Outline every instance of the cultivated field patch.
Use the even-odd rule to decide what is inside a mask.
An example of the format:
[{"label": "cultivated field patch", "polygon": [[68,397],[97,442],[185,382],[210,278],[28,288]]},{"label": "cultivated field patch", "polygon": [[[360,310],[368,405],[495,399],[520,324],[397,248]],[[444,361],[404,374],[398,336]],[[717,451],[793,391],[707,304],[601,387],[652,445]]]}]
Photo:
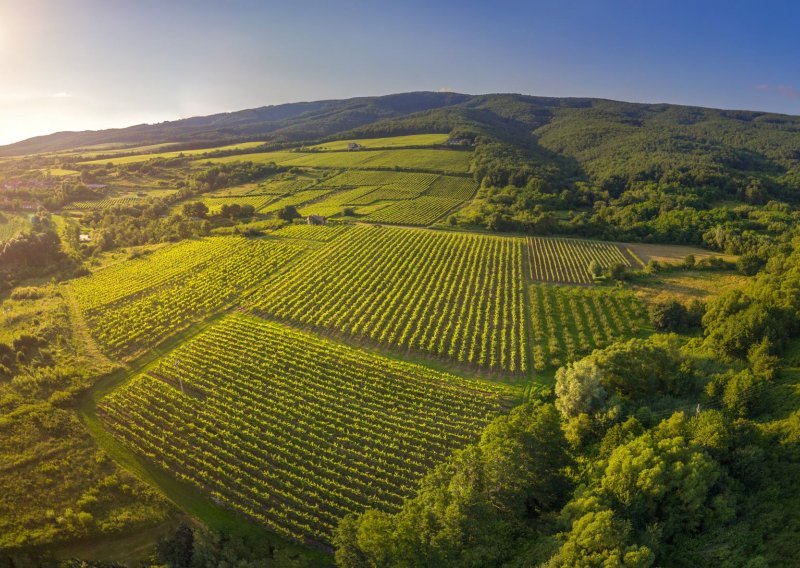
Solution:
[{"label": "cultivated field patch", "polygon": [[647,324],[646,309],[634,294],[628,291],[594,288],[550,285],[541,284],[530,286],[532,354],[534,367],[538,372],[548,368],[555,368],[589,353],[594,349],[605,347],[616,341],[630,338],[639,334]]},{"label": "cultivated field patch", "polygon": [[464,379],[409,363],[398,362],[253,317],[233,314],[172,352],[148,373],[137,377],[101,401],[98,411],[113,434],[130,448],[211,495],[216,500],[284,536],[300,541],[330,545],[336,524],[343,516],[372,508],[395,512],[416,491],[418,482],[429,469],[444,461],[454,450],[474,441],[490,419],[507,409],[516,392],[509,387]]},{"label": "cultivated field patch", "polygon": [[106,354],[117,357],[128,357],[156,344],[171,335],[234,303],[242,292],[256,286],[305,248],[300,244],[272,239],[249,239],[231,236],[188,241],[158,250],[144,257],[112,265],[90,276],[75,280],[69,288],[83,313],[91,334]]},{"label": "cultivated field patch", "polygon": [[532,237],[527,237],[529,270],[531,279],[545,282],[568,283],[591,283],[593,279],[589,271],[589,267],[592,261],[596,261],[604,268],[617,263],[627,266],[631,266],[630,262],[622,252],[617,245],[609,242],[579,239]]},{"label": "cultivated field patch", "polygon": [[308,254],[304,262],[281,274],[254,296],[251,309],[262,315],[289,320],[304,326],[332,331],[383,345],[425,353],[452,361],[487,369],[515,373],[528,370],[525,345],[526,321],[523,305],[522,240],[461,233],[449,233],[360,225],[323,247]]}]

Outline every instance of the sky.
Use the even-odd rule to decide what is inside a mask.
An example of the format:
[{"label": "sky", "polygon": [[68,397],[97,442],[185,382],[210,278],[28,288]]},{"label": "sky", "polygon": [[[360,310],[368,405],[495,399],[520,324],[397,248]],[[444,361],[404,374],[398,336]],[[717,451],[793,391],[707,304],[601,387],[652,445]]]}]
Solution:
[{"label": "sky", "polygon": [[510,92],[547,96],[598,97],[637,102],[660,102],[800,114],[800,2],[683,0],[510,2],[502,1],[261,0],[0,0],[0,144],[57,131],[111,128],[290,102],[428,90],[449,90],[470,94]]}]

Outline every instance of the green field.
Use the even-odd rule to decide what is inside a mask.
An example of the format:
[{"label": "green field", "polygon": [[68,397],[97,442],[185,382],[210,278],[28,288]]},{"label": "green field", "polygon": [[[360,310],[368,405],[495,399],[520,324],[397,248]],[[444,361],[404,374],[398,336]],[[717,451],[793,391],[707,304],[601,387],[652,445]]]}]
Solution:
[{"label": "green field", "polygon": [[395,150],[370,150],[331,152],[290,152],[286,151],[245,154],[200,160],[199,163],[228,163],[240,161],[249,161],[257,163],[275,163],[279,165],[322,168],[346,168],[359,169],[392,168],[397,167],[417,170],[443,172],[465,172],[469,170],[472,154],[467,151],[424,149],[399,149]]},{"label": "green field", "polygon": [[244,195],[232,197],[219,197],[215,196],[205,197],[201,201],[208,207],[210,215],[218,213],[223,205],[251,205],[257,211],[265,207],[278,198],[276,195]]},{"label": "green field", "polygon": [[335,238],[344,234],[351,229],[351,225],[320,225],[295,224],[289,225],[272,232],[272,235],[287,238],[327,242]]},{"label": "green field", "polygon": [[74,281],[68,288],[81,309],[91,334],[106,354],[119,358],[128,358],[158,344],[162,340],[193,323],[229,306],[245,291],[261,284],[264,279],[303,250],[300,245],[272,240],[252,240],[239,237],[216,237],[190,241],[164,248],[138,259],[109,266],[92,275]]},{"label": "green field", "polygon": [[398,201],[368,215],[363,219],[368,222],[406,225],[415,225],[422,226],[429,225],[436,221],[460,204],[463,200],[424,195],[408,200]]},{"label": "green field", "polygon": [[345,206],[355,207],[355,214],[369,222],[412,225],[429,225],[470,197],[474,191],[474,182],[467,178],[434,174],[360,170],[350,170],[321,181],[319,187],[349,188],[301,210],[302,215],[313,214],[327,216],[340,215]]},{"label": "green field", "polygon": [[390,360],[253,317],[233,314],[175,350],[147,375],[141,375],[100,402],[99,412],[113,433],[128,446],[233,509],[287,537],[329,545],[337,521],[346,514],[374,507],[397,511],[405,497],[412,495],[421,476],[455,450],[474,440],[491,417],[504,410],[516,393],[510,388],[457,378],[419,366]]},{"label": "green field", "polygon": [[167,159],[184,156],[189,157],[194,157],[217,151],[238,150],[244,150],[261,146],[264,142],[247,142],[217,147],[189,150],[154,153],[138,154],[127,156],[105,158],[97,160],[82,161],[78,163],[93,165],[110,163],[114,165],[119,165],[146,161],[157,158]]},{"label": "green field", "polygon": [[630,291],[549,285],[534,285],[530,287],[532,351],[534,369],[541,371],[547,368],[555,368],[589,353],[594,349],[605,347],[613,342],[637,336],[647,324],[647,315],[643,304]]},{"label": "green field", "polygon": [[320,199],[331,193],[331,190],[317,189],[311,189],[307,190],[302,190],[269,203],[259,209],[259,213],[265,214],[275,212],[287,206],[300,206],[306,203]]},{"label": "green field", "polygon": [[319,329],[325,329],[390,347],[416,351],[454,362],[490,370],[518,373],[528,369],[525,346],[526,326],[523,303],[522,262],[522,240],[382,227],[358,226],[320,249],[313,251],[292,269],[281,274],[255,295],[252,305],[253,312]]},{"label": "green field", "polygon": [[344,172],[326,179],[320,184],[326,187],[340,187],[345,188],[369,186],[386,190],[400,192],[410,197],[419,195],[429,189],[434,182],[442,176],[436,174],[383,171],[355,170]]},{"label": "green field", "polygon": [[145,198],[137,197],[109,197],[107,198],[89,201],[77,201],[67,205],[67,208],[72,208],[80,210],[107,209],[111,207],[133,205],[144,202]]},{"label": "green field", "polygon": [[449,134],[417,134],[411,135],[377,138],[340,140],[327,142],[309,147],[309,149],[326,151],[331,150],[347,150],[350,143],[355,143],[365,148],[393,148],[409,146],[432,146],[446,143],[449,138]]},{"label": "green field", "polygon": [[0,243],[13,237],[30,227],[30,224],[25,216],[4,212],[0,212]]},{"label": "green field", "polygon": [[528,260],[531,279],[547,282],[562,283],[591,283],[593,279],[588,269],[591,262],[595,260],[604,268],[616,263],[631,266],[630,262],[615,244],[601,241],[578,239],[531,237],[527,239],[528,245]]},{"label": "green field", "polygon": [[[341,214],[345,206],[356,205],[361,198],[375,190],[375,186],[365,186],[352,189],[338,191],[323,199],[312,204],[303,207],[299,211],[303,216],[310,215],[321,215],[327,217]],[[360,208],[357,208],[357,212],[360,212]]]},{"label": "green field", "polygon": [[58,177],[69,177],[81,175],[79,171],[67,169],[57,168],[51,168],[43,171],[48,175]]}]

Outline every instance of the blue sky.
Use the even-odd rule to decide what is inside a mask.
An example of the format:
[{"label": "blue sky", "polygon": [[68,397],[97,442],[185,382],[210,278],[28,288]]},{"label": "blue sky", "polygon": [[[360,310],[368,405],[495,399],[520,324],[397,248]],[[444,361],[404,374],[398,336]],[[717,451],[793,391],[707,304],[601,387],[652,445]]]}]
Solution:
[{"label": "blue sky", "polygon": [[443,89],[469,93],[508,92],[556,96],[587,96],[646,102],[665,102],[800,114],[800,2],[567,1],[549,2],[340,1],[132,0],[0,0],[0,144],[54,131],[114,127],[294,101]]}]

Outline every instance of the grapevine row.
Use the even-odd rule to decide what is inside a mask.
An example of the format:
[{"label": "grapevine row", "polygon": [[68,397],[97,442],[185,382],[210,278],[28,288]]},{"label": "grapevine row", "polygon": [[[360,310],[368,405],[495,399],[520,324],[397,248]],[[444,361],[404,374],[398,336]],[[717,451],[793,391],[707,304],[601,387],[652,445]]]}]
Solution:
[{"label": "grapevine row", "polygon": [[113,433],[128,446],[231,507],[289,538],[329,544],[337,521],[344,515],[374,507],[393,512],[414,492],[419,479],[456,449],[472,442],[492,417],[508,408],[517,392],[509,387],[464,379],[412,364],[393,361],[250,316],[232,314],[175,350],[147,375],[139,376],[101,401],[98,411]]},{"label": "grapevine row", "polygon": [[424,352],[458,362],[489,369],[524,373],[528,367],[524,346],[526,325],[523,306],[522,245],[521,240],[460,233],[447,233],[380,227],[356,226],[341,237],[310,254],[305,262],[280,275],[256,295],[251,308],[257,313],[291,321],[313,328],[328,329],[388,346]]}]

